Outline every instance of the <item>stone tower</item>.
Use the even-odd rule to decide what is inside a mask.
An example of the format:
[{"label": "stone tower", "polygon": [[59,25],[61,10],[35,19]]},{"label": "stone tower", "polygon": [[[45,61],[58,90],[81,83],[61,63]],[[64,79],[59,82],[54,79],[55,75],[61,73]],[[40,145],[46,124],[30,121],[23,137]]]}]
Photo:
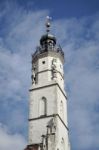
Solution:
[{"label": "stone tower", "polygon": [[70,150],[70,147],[68,133],[67,110],[67,97],[64,88],[64,73],[63,69],[64,59],[64,54],[60,46],[57,45],[57,43],[56,39],[54,35],[50,34],[50,19],[51,18],[47,17],[46,26],[47,31],[46,34],[41,37],[40,41],[40,45],[32,56],[32,85],[30,89],[29,90],[30,95],[29,104],[29,132],[28,145],[26,149],[24,150]]}]

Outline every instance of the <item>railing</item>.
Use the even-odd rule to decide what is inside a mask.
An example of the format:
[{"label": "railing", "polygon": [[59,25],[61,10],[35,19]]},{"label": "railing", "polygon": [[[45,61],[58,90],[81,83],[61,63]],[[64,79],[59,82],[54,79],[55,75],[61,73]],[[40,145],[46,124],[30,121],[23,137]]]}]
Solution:
[{"label": "railing", "polygon": [[45,52],[51,51],[59,53],[64,57],[64,51],[63,53],[62,49],[60,45],[56,46],[47,45],[43,47],[39,46],[37,47],[35,52],[32,54],[32,58],[34,58],[40,54],[44,53]]}]

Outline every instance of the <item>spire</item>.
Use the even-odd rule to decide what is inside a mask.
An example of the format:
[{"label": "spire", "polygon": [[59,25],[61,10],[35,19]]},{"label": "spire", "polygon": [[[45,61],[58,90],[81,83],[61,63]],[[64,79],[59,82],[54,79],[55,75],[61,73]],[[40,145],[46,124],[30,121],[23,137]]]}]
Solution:
[{"label": "spire", "polygon": [[52,18],[48,16],[47,15],[45,24],[46,28],[46,34],[42,35],[40,40],[40,44],[44,46],[42,47],[46,47],[47,46],[48,48],[49,43],[51,46],[51,42],[54,47],[56,44],[56,39],[54,35],[50,33],[49,34],[51,25],[51,20]]},{"label": "spire", "polygon": [[51,51],[49,52],[53,52],[60,53],[64,58],[64,54],[61,47],[58,45],[57,46],[57,41],[56,37],[52,34],[50,33],[51,21],[52,18],[48,16],[46,18],[45,25],[46,29],[46,33],[41,36],[40,41],[40,46],[37,47],[36,51],[32,56],[34,60],[34,56],[36,59],[36,56],[42,53],[48,52]]},{"label": "spire", "polygon": [[46,32],[49,33],[50,32],[51,22],[52,18],[48,16],[46,18],[46,24],[45,22],[46,28]]}]

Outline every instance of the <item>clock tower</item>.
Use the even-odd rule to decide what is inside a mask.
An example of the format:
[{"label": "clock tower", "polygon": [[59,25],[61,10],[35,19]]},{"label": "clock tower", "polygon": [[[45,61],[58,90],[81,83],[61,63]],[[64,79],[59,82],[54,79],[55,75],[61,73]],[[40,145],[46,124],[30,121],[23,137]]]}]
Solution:
[{"label": "clock tower", "polygon": [[46,34],[43,35],[40,40],[40,45],[36,50],[32,56],[32,84],[29,90],[29,117],[28,122],[29,120],[28,141],[28,145],[26,149],[24,150],[70,150],[69,138],[68,134],[69,132],[68,128],[67,113],[67,98],[66,93],[64,89],[64,72],[63,68],[64,60],[64,54],[61,47],[57,45],[57,41],[55,36],[50,33],[50,17],[47,17],[46,26]]}]

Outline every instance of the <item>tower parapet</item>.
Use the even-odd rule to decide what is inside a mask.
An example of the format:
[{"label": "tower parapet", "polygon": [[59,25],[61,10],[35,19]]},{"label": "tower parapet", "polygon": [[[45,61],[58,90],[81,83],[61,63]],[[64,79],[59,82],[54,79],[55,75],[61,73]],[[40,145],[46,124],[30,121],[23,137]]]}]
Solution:
[{"label": "tower parapet", "polygon": [[48,33],[48,34],[43,35],[40,40],[40,46],[37,47],[36,50],[32,56],[32,60],[35,61],[35,59],[39,57],[39,55],[49,52],[48,53],[54,52],[52,53],[56,53],[60,55],[61,55],[61,56],[64,61],[64,53],[61,47],[61,46],[56,44],[56,39],[53,35]]}]

